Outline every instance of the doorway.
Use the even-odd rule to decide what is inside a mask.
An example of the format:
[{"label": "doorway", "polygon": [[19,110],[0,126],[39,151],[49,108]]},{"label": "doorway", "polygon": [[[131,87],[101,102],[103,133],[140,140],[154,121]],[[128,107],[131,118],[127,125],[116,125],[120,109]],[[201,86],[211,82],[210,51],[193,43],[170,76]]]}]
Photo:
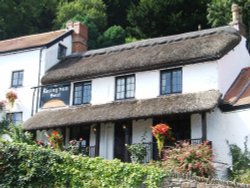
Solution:
[{"label": "doorway", "polygon": [[125,145],[126,144],[131,144],[132,140],[132,121],[121,121],[115,123],[115,131],[114,140],[115,138],[114,147],[114,158],[120,159],[123,162],[130,162],[130,159],[128,151]]}]

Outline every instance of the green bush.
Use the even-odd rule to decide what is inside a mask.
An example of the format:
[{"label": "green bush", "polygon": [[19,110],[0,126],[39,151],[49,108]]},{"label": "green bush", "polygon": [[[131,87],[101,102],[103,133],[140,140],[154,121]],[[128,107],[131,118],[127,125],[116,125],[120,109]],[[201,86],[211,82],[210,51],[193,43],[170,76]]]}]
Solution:
[{"label": "green bush", "polygon": [[194,145],[192,145],[187,142],[182,142],[175,147],[164,151],[164,156],[162,164],[163,168],[167,170],[168,171],[170,171],[178,173],[190,173],[200,176],[208,177],[213,175],[215,170],[212,164],[212,160],[213,156],[212,154],[212,150],[208,144],[206,143]]},{"label": "green bush", "polygon": [[35,145],[30,145],[23,143],[18,143],[0,142],[0,187],[60,187],[78,187],[93,188],[106,187],[110,188],[115,187],[138,187],[142,184],[144,184],[148,187],[158,187],[164,176],[164,174],[162,170],[158,168],[144,165],[123,163],[118,160],[108,161],[101,158],[91,158],[73,155],[65,152],[54,151],[50,149],[43,148]]},{"label": "green bush", "polygon": [[232,157],[232,169],[229,174],[231,180],[236,181],[242,183],[249,183],[250,185],[250,153],[248,150],[247,145],[248,137],[245,138],[244,147],[244,151],[241,150],[237,145],[233,144],[229,144],[230,153]]}]

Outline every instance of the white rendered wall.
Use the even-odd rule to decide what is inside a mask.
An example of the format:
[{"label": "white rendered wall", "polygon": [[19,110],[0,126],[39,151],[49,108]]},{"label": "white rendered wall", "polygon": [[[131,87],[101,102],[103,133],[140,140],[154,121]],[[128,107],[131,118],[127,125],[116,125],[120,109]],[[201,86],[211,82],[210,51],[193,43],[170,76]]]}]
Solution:
[{"label": "white rendered wall", "polygon": [[45,62],[42,68],[42,75],[50,68],[60,61],[57,57],[59,44],[61,44],[67,47],[66,54],[66,56],[71,54],[72,52],[72,37],[70,34],[69,36],[56,43],[47,49],[44,50],[45,56],[44,62]]},{"label": "white rendered wall", "polygon": [[152,142],[152,139],[151,128],[153,124],[153,122],[152,118],[150,118],[145,120],[143,119],[137,120],[133,120],[132,125],[132,143],[141,143],[142,138],[144,135],[145,133],[145,140],[143,142],[149,143],[147,142]]},{"label": "white rendered wall", "polygon": [[183,93],[190,93],[194,92],[205,91],[213,89],[218,89],[218,66],[216,62],[204,62],[206,63],[201,63],[197,64],[187,65],[183,67]]},{"label": "white rendered wall", "polygon": [[96,144],[96,134],[93,130],[93,129],[95,125],[91,125],[90,128],[90,135],[89,146],[95,146]]},{"label": "white rendered wall", "polygon": [[95,105],[96,104],[103,104],[108,103],[114,101],[115,87],[115,78],[113,77],[105,77],[103,78],[93,79],[92,82],[92,93],[91,104]]},{"label": "white rendered wall", "polygon": [[195,139],[202,138],[202,122],[201,115],[199,114],[191,114],[191,139]]},{"label": "white rendered wall", "polygon": [[159,96],[160,88],[160,74],[159,70],[154,70],[156,71],[152,71],[140,72],[136,73],[136,89],[135,98],[138,99],[142,99],[153,98]]},{"label": "white rendered wall", "polygon": [[219,88],[222,94],[224,95],[227,91],[240,72],[242,68],[249,66],[250,66],[250,57],[248,51],[247,53],[246,44],[246,40],[243,36],[242,39],[240,43],[232,50],[222,58],[218,60],[219,78]]},{"label": "white rendered wall", "polygon": [[[30,88],[37,85],[38,80],[39,48],[38,50],[28,51],[20,53],[14,53],[6,55],[0,55],[0,100],[5,98],[6,91],[13,90],[17,93],[18,97],[14,106],[11,110],[11,112],[23,112],[23,120],[25,121],[30,117],[31,113],[32,100],[33,90]],[[18,71],[23,69],[24,73],[23,82],[23,87],[11,88],[11,80],[13,71]]]},{"label": "white rendered wall", "polygon": [[[226,172],[226,167],[229,167],[231,164],[231,156],[228,154],[230,153],[228,145],[226,141],[229,141],[230,144],[235,144],[244,150],[244,145],[245,137],[248,136],[248,148],[250,148],[250,109],[246,110],[223,113],[217,108],[215,111],[207,115],[207,139],[212,141],[214,154],[215,154],[215,161],[221,163],[227,163],[228,165],[221,164],[220,168],[221,168],[221,173],[222,179]],[[224,168],[224,172],[223,170],[222,168]]]},{"label": "white rendered wall", "polygon": [[100,128],[101,126],[100,137],[100,156],[106,159],[112,160],[114,156],[114,124],[112,123],[101,123]]}]

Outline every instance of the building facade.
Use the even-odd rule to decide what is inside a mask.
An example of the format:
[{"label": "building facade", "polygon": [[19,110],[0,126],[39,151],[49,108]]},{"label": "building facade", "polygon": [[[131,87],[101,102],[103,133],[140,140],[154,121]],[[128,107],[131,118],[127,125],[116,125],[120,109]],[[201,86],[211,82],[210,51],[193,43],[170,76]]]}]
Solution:
[{"label": "building facade", "polygon": [[51,32],[26,36],[7,40],[0,41],[0,78],[1,82],[0,87],[0,100],[6,100],[6,92],[12,91],[16,93],[18,97],[13,106],[7,104],[4,109],[0,112],[1,114],[0,118],[3,118],[7,113],[7,117],[10,114],[14,123],[21,123],[29,118],[37,112],[39,108],[39,100],[41,79],[45,72],[56,64],[67,55],[78,52],[82,52],[84,50],[74,47],[80,42],[75,39],[77,35],[81,40],[86,42],[87,38],[82,39],[87,35],[87,30],[84,26],[81,31],[79,31],[82,26],[78,24],[74,25],[69,22],[67,26],[69,28]]},{"label": "building facade", "polygon": [[[72,139],[83,139],[86,146],[90,148],[89,155],[101,156],[107,159],[119,158],[123,161],[129,161],[129,156],[125,144],[139,143],[142,135],[146,136],[144,142],[148,144],[148,154],[145,160],[153,159],[156,150],[150,128],[158,123],[169,123],[177,140],[190,140],[195,143],[207,140],[211,141],[215,155],[215,162],[222,171],[218,172],[222,177],[227,167],[231,164],[226,141],[233,142],[244,142],[244,136],[249,136],[249,131],[241,132],[241,139],[229,136],[235,132],[234,128],[227,124],[230,120],[220,107],[224,97],[241,70],[249,65],[249,55],[245,45],[247,40],[231,27],[222,27],[177,35],[151,39],[103,49],[88,51],[80,55],[70,55],[46,72],[42,79],[41,110],[32,118],[25,122],[25,130],[36,131],[38,140],[47,141],[43,134],[57,128],[64,134],[65,145]],[[249,125],[244,123],[243,129],[248,131]],[[228,135],[224,134],[226,128]]]}]

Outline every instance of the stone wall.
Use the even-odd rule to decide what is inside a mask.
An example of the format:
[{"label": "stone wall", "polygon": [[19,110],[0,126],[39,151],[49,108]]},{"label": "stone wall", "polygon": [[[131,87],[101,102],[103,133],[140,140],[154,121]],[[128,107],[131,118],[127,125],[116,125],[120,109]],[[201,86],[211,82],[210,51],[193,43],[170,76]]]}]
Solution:
[{"label": "stone wall", "polygon": [[215,179],[204,178],[195,176],[185,175],[179,175],[175,174],[167,177],[165,179],[163,183],[162,188],[250,188],[250,184],[246,185],[247,184],[241,184],[233,182],[228,181],[224,181]]}]

